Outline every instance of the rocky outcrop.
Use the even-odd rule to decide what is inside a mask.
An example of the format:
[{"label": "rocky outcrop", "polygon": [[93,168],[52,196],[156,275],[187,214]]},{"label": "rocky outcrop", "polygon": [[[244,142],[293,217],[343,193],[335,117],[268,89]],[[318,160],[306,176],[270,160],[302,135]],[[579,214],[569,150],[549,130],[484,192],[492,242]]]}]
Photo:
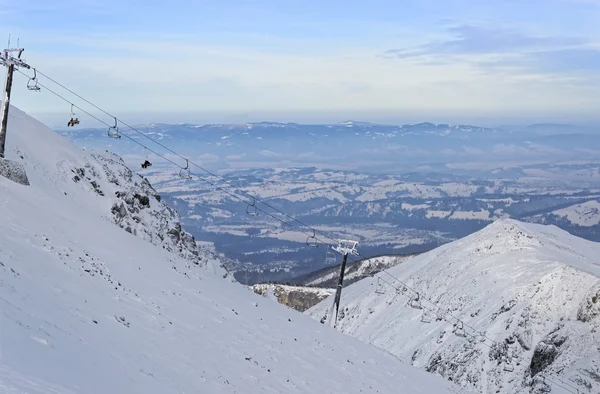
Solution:
[{"label": "rocky outcrop", "polygon": [[600,315],[600,281],[591,288],[582,301],[578,310],[577,317],[578,320],[584,322],[588,322],[592,320],[596,317]]},{"label": "rocky outcrop", "polygon": [[0,175],[12,181],[26,186],[30,185],[24,166],[20,163],[2,158],[0,158]]},{"label": "rocky outcrop", "polygon": [[307,287],[291,286],[275,284],[256,284],[251,287],[254,292],[269,298],[273,298],[278,302],[289,307],[302,312],[317,304],[321,301],[334,293],[334,289],[313,288]]},{"label": "rocky outcrop", "polygon": [[541,372],[553,363],[556,358],[559,354],[560,347],[565,343],[568,338],[564,335],[556,333],[548,336],[543,340],[539,342],[535,349],[531,359],[530,368],[530,372],[531,376],[534,376]]},{"label": "rocky outcrop", "polygon": [[[182,228],[178,213],[173,209],[162,202],[160,196],[147,179],[133,172],[118,155],[107,152],[90,154],[94,161],[90,160],[82,167],[71,169],[73,181],[81,184],[110,201],[110,209],[107,216],[109,220],[127,232],[150,242],[178,255],[199,266],[205,266],[208,260],[207,255],[213,251],[200,247],[193,236]],[[219,264],[225,278],[229,276],[225,269]]]}]

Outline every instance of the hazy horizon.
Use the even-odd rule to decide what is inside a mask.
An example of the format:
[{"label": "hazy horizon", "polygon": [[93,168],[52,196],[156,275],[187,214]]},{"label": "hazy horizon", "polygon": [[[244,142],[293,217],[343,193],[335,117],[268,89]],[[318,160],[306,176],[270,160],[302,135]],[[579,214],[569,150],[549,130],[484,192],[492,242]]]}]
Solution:
[{"label": "hazy horizon", "polygon": [[[574,114],[569,116],[550,114],[544,114],[493,116],[482,114],[463,115],[459,114],[406,114],[386,112],[360,111],[326,111],[320,112],[264,111],[265,112],[243,114],[187,112],[181,113],[127,113],[109,112],[121,120],[129,124],[135,125],[157,123],[174,124],[182,123],[199,124],[226,124],[268,122],[311,124],[334,124],[349,121],[394,125],[400,125],[427,122],[439,124],[460,124],[494,128],[504,126],[521,126],[547,123],[594,127],[600,127],[600,113],[596,118],[586,117],[580,114]],[[71,116],[70,110],[63,113],[26,112],[39,120],[53,129],[67,129],[66,124]],[[82,121],[76,128],[101,128],[106,126],[75,108],[76,116]],[[109,117],[100,113],[89,111],[107,123],[113,123]]]}]

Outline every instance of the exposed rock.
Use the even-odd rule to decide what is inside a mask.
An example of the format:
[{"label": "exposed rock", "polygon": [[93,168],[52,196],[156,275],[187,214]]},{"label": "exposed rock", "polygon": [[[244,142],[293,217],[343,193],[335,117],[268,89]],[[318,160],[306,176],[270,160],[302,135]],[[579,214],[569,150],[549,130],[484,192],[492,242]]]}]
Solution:
[{"label": "exposed rock", "polygon": [[265,296],[272,296],[280,303],[296,310],[303,312],[334,293],[335,289],[329,289],[291,286],[276,284],[256,284],[251,287],[255,293]]},{"label": "exposed rock", "polygon": [[25,167],[21,163],[11,160],[0,158],[0,174],[6,178],[12,181],[26,186],[30,185],[26,172]]},{"label": "exposed rock", "polygon": [[584,322],[588,322],[600,315],[600,281],[591,288],[582,301],[578,310],[577,317],[578,320]]},{"label": "exposed rock", "polygon": [[126,165],[120,156],[107,152],[90,154],[93,159],[81,167],[70,169],[74,174],[73,180],[77,182],[88,181],[91,189],[102,196],[106,195],[103,190],[109,190],[118,185],[119,190],[110,191],[116,198],[111,207],[109,217],[112,222],[128,232],[183,257],[195,265],[207,266],[208,260],[204,258],[207,250],[201,249],[192,235],[182,229],[178,213],[162,202],[159,195],[147,179],[133,173]]},{"label": "exposed rock", "polygon": [[142,195],[135,193],[134,195],[134,199],[135,197],[143,207],[149,207],[150,205],[150,201],[148,196]]},{"label": "exposed rock", "polygon": [[540,342],[536,347],[533,354],[530,366],[530,370],[531,376],[534,376],[551,365],[559,354],[559,348],[565,343],[568,338],[564,335],[558,333],[550,334],[550,335]]}]

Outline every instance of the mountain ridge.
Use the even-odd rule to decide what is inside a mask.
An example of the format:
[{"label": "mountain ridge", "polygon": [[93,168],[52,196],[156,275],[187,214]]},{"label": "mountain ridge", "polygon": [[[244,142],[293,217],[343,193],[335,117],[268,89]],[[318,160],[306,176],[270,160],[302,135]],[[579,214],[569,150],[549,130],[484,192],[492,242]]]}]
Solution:
[{"label": "mountain ridge", "polygon": [[[600,309],[597,301],[600,297],[600,265],[596,263],[600,250],[600,244],[575,237],[556,227],[519,222],[512,219],[501,219],[477,232],[415,257],[373,278],[365,279],[345,288],[342,294],[338,330],[389,351],[404,361],[479,392],[526,393],[540,389],[542,376],[554,382],[567,381],[584,393],[596,392],[600,387],[600,379],[593,378],[600,372],[600,353],[594,344],[600,343]],[[305,312],[318,321],[326,317],[332,302],[329,298]]]}]

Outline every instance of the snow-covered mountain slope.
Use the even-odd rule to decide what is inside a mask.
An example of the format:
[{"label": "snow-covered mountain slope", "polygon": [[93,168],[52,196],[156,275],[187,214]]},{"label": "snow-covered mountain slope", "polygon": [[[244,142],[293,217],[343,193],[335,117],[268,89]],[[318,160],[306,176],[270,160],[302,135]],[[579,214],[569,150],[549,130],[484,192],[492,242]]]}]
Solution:
[{"label": "snow-covered mountain slope", "polygon": [[[178,213],[163,203],[159,195],[147,179],[129,169],[120,157],[108,151],[85,153],[76,148],[66,139],[48,134],[48,129],[16,108],[11,107],[9,122],[11,129],[18,131],[7,134],[8,158],[12,154],[16,162],[20,162],[34,170],[34,175],[39,169],[42,177],[41,181],[54,188],[53,192],[61,191],[66,198],[79,200],[80,192],[87,196],[91,192],[96,196],[85,199],[86,207],[94,210],[126,231],[163,248],[177,253],[194,264],[208,268],[225,276],[227,272],[216,259],[206,257],[214,248],[207,244],[200,245],[196,243],[194,237],[182,229]],[[66,189],[73,184],[77,184],[75,195],[69,196]]]},{"label": "snow-covered mountain slope", "polygon": [[335,293],[335,289],[313,287],[297,286],[278,284],[256,284],[250,287],[256,293],[299,311],[303,312],[329,296]]},{"label": "snow-covered mountain slope", "polygon": [[310,318],[254,294],[247,288],[223,279],[221,273],[212,271],[116,226],[106,216],[115,202],[107,197],[117,188],[109,183],[96,182],[104,196],[93,190],[98,188],[83,179],[74,183],[71,169],[97,165],[92,157],[76,149],[66,141],[16,109],[12,107],[7,142],[9,159],[23,162],[31,185],[24,186],[0,177],[0,328],[1,335],[0,391],[23,394],[124,393],[396,393],[399,386],[407,393],[456,393],[464,391],[441,379],[407,365],[386,352],[334,331],[315,322]]},{"label": "snow-covered mountain slope", "polygon": [[[372,278],[367,278],[344,289],[341,300],[338,330],[387,350],[407,362],[482,393],[531,393],[551,387],[553,392],[598,393],[600,388],[600,244],[578,238],[553,226],[523,223],[510,219],[498,221],[471,235],[415,257]],[[317,320],[323,319],[331,306],[331,297],[305,312]],[[559,385],[570,388],[563,392]],[[420,301],[414,301],[417,291]]]}]

